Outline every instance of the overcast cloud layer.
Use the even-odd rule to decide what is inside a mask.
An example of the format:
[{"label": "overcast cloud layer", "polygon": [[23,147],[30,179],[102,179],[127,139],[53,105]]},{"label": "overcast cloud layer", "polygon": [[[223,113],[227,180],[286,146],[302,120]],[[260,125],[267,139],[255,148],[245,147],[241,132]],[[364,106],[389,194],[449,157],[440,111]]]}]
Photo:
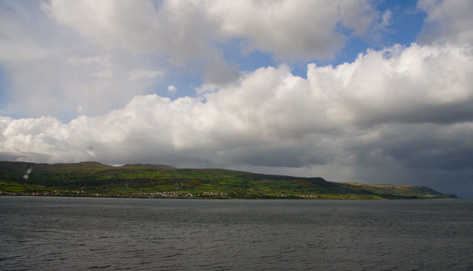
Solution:
[{"label": "overcast cloud layer", "polygon": [[[94,160],[109,164],[118,164],[138,162],[168,164],[180,167],[222,167],[269,173],[324,177],[331,181],[427,185],[445,192],[473,198],[473,4],[469,1],[419,1],[415,12],[424,14],[424,21],[416,42],[405,45],[391,44],[382,49],[370,49],[360,53],[356,60],[339,65],[317,64],[331,62],[352,39],[378,40],[389,27],[393,11],[379,9],[374,1],[323,0],[293,1],[53,1],[38,2],[10,1],[0,2],[0,59],[1,75],[0,160],[44,162],[52,163]],[[271,56],[277,65],[265,65],[253,70],[242,70],[237,61],[228,57],[228,44],[232,45],[241,57],[257,53]],[[192,93],[181,94],[179,78],[200,78]],[[306,75],[297,76],[289,63],[306,63]]]}]

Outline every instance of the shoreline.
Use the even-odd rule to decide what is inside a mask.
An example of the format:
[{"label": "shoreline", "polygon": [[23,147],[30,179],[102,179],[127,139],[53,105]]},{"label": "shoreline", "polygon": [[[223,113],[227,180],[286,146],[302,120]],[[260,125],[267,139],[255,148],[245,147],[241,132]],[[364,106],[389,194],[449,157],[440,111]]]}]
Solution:
[{"label": "shoreline", "polygon": [[435,198],[417,197],[413,196],[409,197],[403,196],[387,198],[382,198],[378,196],[364,196],[360,197],[360,195],[306,195],[300,196],[296,195],[272,196],[267,195],[240,197],[226,195],[216,196],[203,196],[198,194],[194,195],[195,194],[190,195],[187,193],[183,194],[159,195],[155,195],[155,193],[151,193],[127,194],[129,195],[119,194],[91,193],[61,193],[35,192],[29,193],[19,192],[17,193],[0,191],[0,196],[23,197],[58,197],[81,198],[124,198],[147,199],[201,199],[224,200],[266,200],[264,199],[273,200],[377,200],[455,200],[455,198],[443,198],[439,197]]}]

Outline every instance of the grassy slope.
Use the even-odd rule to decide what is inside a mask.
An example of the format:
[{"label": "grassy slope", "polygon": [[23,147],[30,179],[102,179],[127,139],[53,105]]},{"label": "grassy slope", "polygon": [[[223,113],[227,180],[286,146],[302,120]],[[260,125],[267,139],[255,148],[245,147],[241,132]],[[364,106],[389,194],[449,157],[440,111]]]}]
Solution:
[{"label": "grassy slope", "polygon": [[[0,193],[6,194],[80,195],[84,196],[97,195],[102,196],[155,197],[240,198],[309,198],[350,199],[417,198],[446,198],[450,197],[426,187],[379,185],[367,185],[352,183],[336,183],[328,182],[321,178],[306,178],[286,176],[258,174],[221,169],[178,169],[171,166],[138,164],[113,167],[94,162],[85,162],[73,164],[40,164],[17,162],[0,162]],[[29,169],[31,171],[25,179]]]}]

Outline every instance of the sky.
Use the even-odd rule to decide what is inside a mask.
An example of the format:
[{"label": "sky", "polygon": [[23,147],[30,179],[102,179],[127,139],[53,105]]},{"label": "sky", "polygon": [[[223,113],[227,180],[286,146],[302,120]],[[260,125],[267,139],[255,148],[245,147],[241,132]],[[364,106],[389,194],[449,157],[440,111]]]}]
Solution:
[{"label": "sky", "polygon": [[53,0],[22,1],[0,0],[0,160],[48,163],[96,161],[111,165],[131,163],[151,163],[194,168],[225,168],[262,173],[312,177],[319,176],[329,181],[428,186],[445,193],[453,193],[464,198],[473,198],[473,15],[473,0],[407,0],[403,1],[373,0],[157,0],[79,0],[75,1]]}]

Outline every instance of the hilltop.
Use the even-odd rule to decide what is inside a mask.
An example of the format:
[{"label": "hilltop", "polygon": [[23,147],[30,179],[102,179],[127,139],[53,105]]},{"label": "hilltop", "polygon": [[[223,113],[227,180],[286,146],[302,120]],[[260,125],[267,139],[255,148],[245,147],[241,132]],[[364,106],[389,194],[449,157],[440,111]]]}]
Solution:
[{"label": "hilltop", "polygon": [[370,185],[355,183],[343,183],[329,182],[319,177],[312,178],[262,174],[222,169],[183,169],[165,165],[141,164],[128,164],[121,166],[110,166],[95,162],[48,164],[42,164],[23,162],[0,162],[0,195],[41,195],[74,196],[129,197],[164,198],[252,198],[256,199],[267,198],[339,199],[422,199],[457,198],[453,195],[446,195],[427,187],[413,186],[383,185]]}]

